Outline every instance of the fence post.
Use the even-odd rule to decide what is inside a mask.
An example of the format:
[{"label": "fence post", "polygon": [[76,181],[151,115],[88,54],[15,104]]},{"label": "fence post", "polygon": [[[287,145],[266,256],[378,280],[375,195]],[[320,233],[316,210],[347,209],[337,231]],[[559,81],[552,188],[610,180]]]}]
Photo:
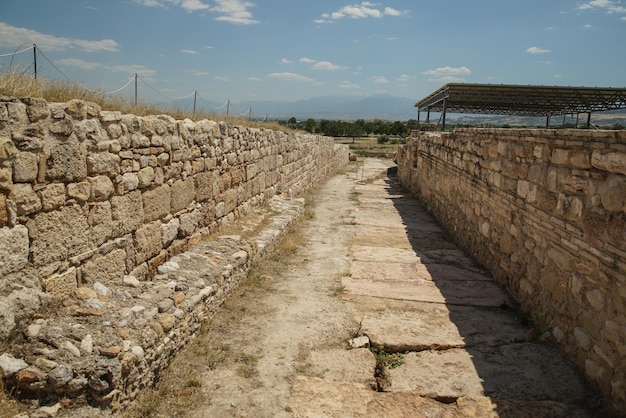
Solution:
[{"label": "fence post", "polygon": [[35,42],[33,45],[34,63],[34,77],[36,81],[37,79],[37,52],[36,54],[37,48]]}]

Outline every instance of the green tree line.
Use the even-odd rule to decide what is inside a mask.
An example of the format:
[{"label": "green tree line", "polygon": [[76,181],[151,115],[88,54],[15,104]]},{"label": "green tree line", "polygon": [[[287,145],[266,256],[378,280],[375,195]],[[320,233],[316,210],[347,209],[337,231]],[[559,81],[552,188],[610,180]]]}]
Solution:
[{"label": "green tree line", "polygon": [[390,121],[377,119],[371,120],[360,119],[353,121],[323,120],[318,121],[311,118],[300,122],[293,117],[286,121],[279,121],[279,123],[290,128],[333,137],[350,137],[352,138],[370,135],[386,135],[391,136],[406,137],[410,135],[411,130],[417,126],[417,120],[399,121]]}]

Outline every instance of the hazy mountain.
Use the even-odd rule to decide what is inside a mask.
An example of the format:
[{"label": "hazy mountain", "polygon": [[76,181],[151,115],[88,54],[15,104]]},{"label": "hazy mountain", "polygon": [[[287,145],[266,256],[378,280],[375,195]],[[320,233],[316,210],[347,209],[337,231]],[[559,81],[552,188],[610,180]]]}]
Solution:
[{"label": "hazy mountain", "polygon": [[[311,118],[318,120],[322,119],[335,120],[375,119],[400,120],[416,119],[416,111],[414,107],[415,100],[408,98],[397,97],[389,95],[375,95],[364,97],[329,96],[314,97],[310,99],[295,101],[254,101],[234,102],[230,103],[229,110],[230,115],[246,114],[251,108],[253,117],[257,119],[266,117],[270,119],[287,119],[294,117],[299,120]],[[226,113],[226,107],[223,107],[223,103],[212,103],[202,102],[202,107],[207,111],[214,112],[219,107],[218,114]]]}]

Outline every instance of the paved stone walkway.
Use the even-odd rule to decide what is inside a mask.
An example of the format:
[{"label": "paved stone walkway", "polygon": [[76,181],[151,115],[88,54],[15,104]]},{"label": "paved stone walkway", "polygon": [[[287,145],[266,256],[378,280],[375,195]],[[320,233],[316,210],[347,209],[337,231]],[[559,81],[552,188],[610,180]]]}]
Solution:
[{"label": "paved stone walkway", "polygon": [[[573,417],[598,416],[593,404],[595,398],[578,371],[549,341],[545,341],[532,329],[509,295],[451,241],[443,230],[425,211],[417,199],[409,197],[393,179],[382,176],[357,184],[353,193],[359,200],[351,215],[355,233],[349,247],[350,261],[349,273],[342,279],[344,300],[358,313],[361,326],[359,335],[369,337],[370,343],[386,356],[396,354],[394,368],[378,369],[376,384],[363,378],[362,371],[372,367],[371,359],[366,356],[348,354],[330,361],[321,355],[316,369],[323,371],[317,376],[297,376],[292,391],[291,404],[297,416],[353,417],[357,416],[404,417]],[[358,178],[367,178],[384,169],[384,163],[368,159]]]}]

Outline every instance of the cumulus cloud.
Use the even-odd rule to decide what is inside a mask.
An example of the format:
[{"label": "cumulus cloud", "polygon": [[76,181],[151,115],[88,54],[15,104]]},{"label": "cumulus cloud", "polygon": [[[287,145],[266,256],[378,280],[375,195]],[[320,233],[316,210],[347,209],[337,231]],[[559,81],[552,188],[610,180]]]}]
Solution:
[{"label": "cumulus cloud", "polygon": [[426,75],[437,76],[450,76],[467,75],[471,74],[471,70],[466,66],[456,67],[445,66],[447,67],[440,67],[435,69],[427,70],[422,73]]},{"label": "cumulus cloud", "polygon": [[536,46],[531,46],[533,47],[530,47],[525,51],[531,54],[542,54],[549,53],[552,51],[548,49],[544,49]]},{"label": "cumulus cloud", "polygon": [[285,80],[293,81],[308,82],[314,82],[315,80],[305,76],[294,73],[288,72],[277,72],[273,73],[269,73],[268,78]]},{"label": "cumulus cloud", "polygon": [[402,16],[405,12],[389,7],[384,7],[377,3],[372,3],[368,1],[364,1],[359,4],[356,4],[345,6],[336,11],[322,14],[321,18],[315,20],[315,23],[322,24],[340,20],[344,18],[360,19],[373,18],[381,18],[385,16]]},{"label": "cumulus cloud", "polygon": [[423,74],[428,75],[434,77],[429,80],[432,81],[443,83],[463,82],[464,80],[462,76],[471,74],[471,70],[467,66],[453,67],[447,66],[445,67],[441,67],[424,71]]},{"label": "cumulus cloud", "polygon": [[373,83],[378,84],[387,84],[390,82],[383,76],[377,76],[379,77],[374,77],[373,82]]},{"label": "cumulus cloud", "polygon": [[15,27],[0,21],[0,47],[6,47],[13,48],[17,45],[31,44],[35,43],[45,51],[62,51],[70,49],[79,49],[88,52],[107,51],[114,52],[119,50],[119,44],[115,41],[110,39],[96,40],[97,41],[72,38],[59,37],[48,34],[44,34],[28,28]]},{"label": "cumulus cloud", "polygon": [[124,72],[129,74],[133,74],[138,73],[140,76],[149,77],[156,75],[156,70],[152,70],[145,67],[141,65],[116,65],[112,66],[105,67],[112,71],[117,72]]},{"label": "cumulus cloud", "polygon": [[292,61],[289,60],[285,58],[283,58],[280,60],[280,64],[292,64]]},{"label": "cumulus cloud", "polygon": [[411,78],[412,77],[407,74],[401,74],[397,79],[397,81],[404,82],[409,81]]},{"label": "cumulus cloud", "polygon": [[254,7],[253,3],[243,0],[214,0],[215,6],[208,4],[201,0],[133,0],[138,4],[148,7],[165,7],[168,5],[172,5],[180,7],[190,13],[200,11],[207,10],[220,16],[214,18],[219,21],[223,21],[235,24],[245,25],[259,23],[254,18],[249,8]]},{"label": "cumulus cloud", "polygon": [[76,67],[82,70],[92,70],[103,66],[99,63],[93,62],[88,62],[81,59],[71,58],[67,58],[65,59],[61,59],[54,61],[59,65],[65,67]]},{"label": "cumulus cloud", "polygon": [[299,63],[308,64],[312,64],[311,68],[315,70],[325,70],[330,71],[346,69],[347,68],[327,61],[321,61],[315,60],[307,57],[303,57],[299,59]]},{"label": "cumulus cloud", "polygon": [[[626,15],[626,6],[623,6],[619,0],[593,0],[578,6],[578,10],[591,10],[595,9],[602,10],[606,11],[607,14],[615,14]],[[626,20],[626,16],[623,16],[619,19]]]}]

